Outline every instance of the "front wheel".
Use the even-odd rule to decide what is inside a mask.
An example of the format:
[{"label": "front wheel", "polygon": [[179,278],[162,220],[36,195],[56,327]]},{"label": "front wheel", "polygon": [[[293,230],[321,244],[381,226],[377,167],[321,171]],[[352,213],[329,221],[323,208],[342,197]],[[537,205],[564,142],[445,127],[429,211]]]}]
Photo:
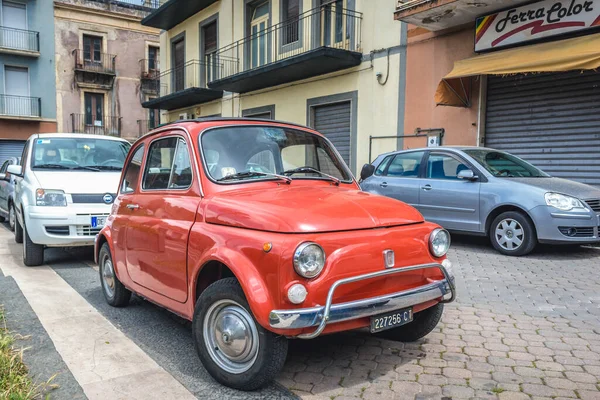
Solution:
[{"label": "front wheel", "polygon": [[285,363],[288,345],[287,339],[266,330],[258,324],[254,318],[239,282],[234,278],[226,278],[213,283],[203,292],[197,301],[192,325],[195,347],[204,366],[214,379],[224,385],[240,390],[249,391],[258,389],[273,381]]},{"label": "front wheel", "polygon": [[34,243],[31,239],[28,232],[25,224],[24,224],[22,233],[23,237],[23,261],[26,266],[38,266],[43,264],[44,250],[44,246]]},{"label": "front wheel", "polygon": [[505,255],[512,256],[522,256],[530,253],[535,248],[537,241],[533,224],[529,218],[520,212],[510,211],[501,214],[495,218],[491,225],[489,234],[492,245],[496,250]]},{"label": "front wheel", "polygon": [[439,304],[414,314],[414,318],[412,322],[398,327],[375,334],[377,336],[385,339],[403,342],[414,342],[424,337],[433,331],[441,319],[443,313],[444,305],[441,303],[437,303]]},{"label": "front wheel", "polygon": [[113,261],[108,243],[104,243],[99,252],[99,273],[104,296],[108,304],[114,307],[123,307],[128,305],[132,294],[119,280],[115,272]]},{"label": "front wheel", "polygon": [[10,204],[9,209],[9,227],[11,231],[14,231],[15,229],[15,220],[16,216],[14,206],[13,204]]}]

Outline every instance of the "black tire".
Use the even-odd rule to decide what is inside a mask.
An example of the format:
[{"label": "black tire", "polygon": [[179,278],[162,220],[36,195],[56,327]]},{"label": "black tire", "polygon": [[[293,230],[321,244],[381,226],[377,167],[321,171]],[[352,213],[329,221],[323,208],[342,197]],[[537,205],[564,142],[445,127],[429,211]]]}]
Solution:
[{"label": "black tire", "polygon": [[[99,265],[99,273],[102,290],[105,298],[108,304],[114,307],[124,307],[128,305],[132,294],[119,280],[114,270],[114,264],[108,243],[104,243],[100,250],[98,259]],[[111,288],[104,276],[107,267],[112,269],[113,288]],[[110,268],[108,266],[107,261],[110,262]]]},{"label": "black tire", "polygon": [[[493,220],[489,230],[489,237],[493,247],[502,254],[509,256],[522,256],[531,253],[537,245],[537,238],[535,228],[532,222],[528,216],[520,212],[514,211],[509,211],[501,214]],[[500,242],[503,240],[514,240],[515,236],[522,242],[518,247],[510,248],[510,242]],[[509,228],[503,228],[500,224],[504,221],[513,221],[517,223],[513,227],[521,229],[512,229],[512,226],[504,225]],[[506,231],[513,236],[508,236],[497,233],[497,228]],[[516,232],[522,231],[522,238]]]},{"label": "black tire", "polygon": [[23,229],[18,220],[18,218],[16,218],[15,221],[15,231],[14,229],[15,237],[15,242],[21,244],[19,243],[23,243]]},{"label": "black tire", "polygon": [[[195,347],[202,363],[213,378],[221,384],[240,390],[249,391],[261,388],[273,381],[279,373],[285,363],[288,347],[288,342],[286,338],[275,334],[261,327],[254,318],[239,282],[234,278],[226,278],[211,284],[201,295],[196,304],[192,327]],[[256,328],[258,339],[258,347],[255,358],[248,362],[247,370],[239,373],[230,373],[216,363],[208,349],[207,342],[210,338],[205,339],[203,331],[205,319],[210,310],[223,301],[227,304],[232,301],[232,307],[242,307],[248,313]],[[215,346],[215,354],[219,351]],[[222,350],[220,354],[225,354]]]},{"label": "black tire", "polygon": [[[15,230],[16,222],[16,215],[14,205],[12,202],[9,205],[9,227],[11,231],[14,231]],[[12,219],[11,217],[12,214]]]},{"label": "black tire", "polygon": [[414,342],[424,337],[433,331],[441,319],[443,313],[444,305],[441,303],[422,311],[414,314],[413,321],[405,325],[378,333],[375,334],[375,336],[390,340],[405,342]]},{"label": "black tire", "polygon": [[44,256],[44,246],[34,243],[31,239],[27,231],[26,225],[24,225],[22,235],[23,233],[23,261],[26,266],[38,266],[43,264]]},{"label": "black tire", "polygon": [[7,221],[6,220],[6,218],[2,216],[0,216],[0,223],[3,222]]}]

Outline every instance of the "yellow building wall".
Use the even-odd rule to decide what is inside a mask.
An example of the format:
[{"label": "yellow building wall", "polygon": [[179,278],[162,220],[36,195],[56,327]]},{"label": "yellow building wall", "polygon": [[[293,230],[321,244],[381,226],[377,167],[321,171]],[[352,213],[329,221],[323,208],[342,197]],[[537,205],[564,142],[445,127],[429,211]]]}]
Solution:
[{"label": "yellow building wall", "polygon": [[[275,105],[275,119],[307,125],[307,103],[309,99],[357,91],[358,95],[358,107],[356,141],[356,158],[350,168],[357,174],[363,164],[369,162],[369,136],[385,136],[402,134],[404,126],[398,127],[398,106],[405,107],[398,102],[404,97],[404,93],[399,93],[400,77],[400,66],[401,22],[393,20],[394,2],[387,0],[355,0],[355,10],[363,13],[361,42],[364,61],[358,67],[241,95],[228,93],[221,100],[163,113],[162,121],[175,121],[183,113],[196,117],[219,114],[224,117],[241,117],[243,110],[257,107]],[[186,61],[199,59],[200,40],[199,23],[218,12],[219,47],[223,47],[244,37],[243,0],[236,0],[232,11],[232,2],[218,2],[161,35],[161,65],[170,68],[170,39],[185,31],[186,45]],[[396,150],[397,139],[373,141],[371,160],[381,153]],[[272,25],[279,22],[279,0],[273,0],[271,11]],[[312,0],[304,0],[303,13],[312,8]],[[380,84],[376,78],[380,72],[382,84],[387,79],[385,85]],[[374,58],[369,59],[372,50]],[[387,51],[391,47],[389,57]]]}]

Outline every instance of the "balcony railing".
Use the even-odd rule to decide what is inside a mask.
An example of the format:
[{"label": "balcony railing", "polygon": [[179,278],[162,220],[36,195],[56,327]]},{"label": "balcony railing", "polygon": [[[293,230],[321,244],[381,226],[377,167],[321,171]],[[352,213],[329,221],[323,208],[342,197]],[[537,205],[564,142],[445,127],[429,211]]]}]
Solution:
[{"label": "balcony railing", "polygon": [[139,134],[138,138],[139,137],[146,135],[146,134],[160,125],[157,120],[148,119],[150,120],[137,120]]},{"label": "balcony railing", "polygon": [[18,96],[1,94],[0,97],[0,115],[16,117],[26,117],[41,118],[41,98],[35,97]]},{"label": "balcony railing", "polygon": [[222,79],[307,53],[320,48],[331,48],[355,52],[361,52],[361,32],[362,14],[330,4],[306,12],[300,15],[298,19],[289,20],[275,25],[246,37],[218,50],[214,56],[214,60],[218,66],[210,81]]},{"label": "balcony railing", "polygon": [[75,69],[87,72],[108,74],[113,75],[115,74],[115,60],[116,56],[114,55],[79,49],[73,50],[75,65]]},{"label": "balcony railing", "polygon": [[20,51],[35,52],[40,52],[39,36],[39,32],[18,29],[5,27],[0,27],[0,48]]},{"label": "balcony railing", "polygon": [[[140,0],[142,4],[142,6],[149,8],[156,9],[164,4],[169,0]],[[136,0],[124,0],[127,2],[131,2]]]},{"label": "balcony railing", "polygon": [[74,114],[76,113],[70,115],[71,119],[71,133],[82,133],[113,136],[121,136],[122,118],[120,117],[105,116],[99,117],[83,114]]},{"label": "balcony railing", "polygon": [[160,77],[160,63],[158,59],[143,59],[139,61],[140,67],[140,75],[141,79],[156,79]]},{"label": "balcony railing", "polygon": [[197,60],[191,60],[182,65],[168,70],[161,73],[156,85],[159,89],[159,96],[162,97],[188,89],[193,88],[206,88],[206,83],[209,79],[216,71],[217,67],[216,63],[209,64],[203,63]]}]

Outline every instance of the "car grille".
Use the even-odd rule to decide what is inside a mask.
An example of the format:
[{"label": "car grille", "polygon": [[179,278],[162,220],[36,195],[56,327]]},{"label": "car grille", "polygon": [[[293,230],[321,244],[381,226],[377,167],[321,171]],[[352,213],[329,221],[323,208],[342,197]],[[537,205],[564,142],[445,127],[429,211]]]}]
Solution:
[{"label": "car grille", "polygon": [[590,208],[594,211],[596,212],[600,212],[600,199],[587,199],[589,200],[585,200],[585,201]]},{"label": "car grille", "polygon": [[[105,194],[73,194],[71,195],[73,203],[92,204],[100,203],[102,204],[106,204],[103,199],[103,198]],[[114,199],[116,198],[116,194],[111,194],[112,198]]]},{"label": "car grille", "polygon": [[100,227],[92,228],[91,225],[77,225],[76,227],[76,231],[78,236],[94,236],[98,234],[102,228]]},{"label": "car grille", "polygon": [[69,235],[69,226],[46,226],[45,229],[48,234],[65,236]]},{"label": "car grille", "polygon": [[570,237],[578,238],[593,237],[594,235],[594,227],[559,227],[560,232],[565,236]]}]

